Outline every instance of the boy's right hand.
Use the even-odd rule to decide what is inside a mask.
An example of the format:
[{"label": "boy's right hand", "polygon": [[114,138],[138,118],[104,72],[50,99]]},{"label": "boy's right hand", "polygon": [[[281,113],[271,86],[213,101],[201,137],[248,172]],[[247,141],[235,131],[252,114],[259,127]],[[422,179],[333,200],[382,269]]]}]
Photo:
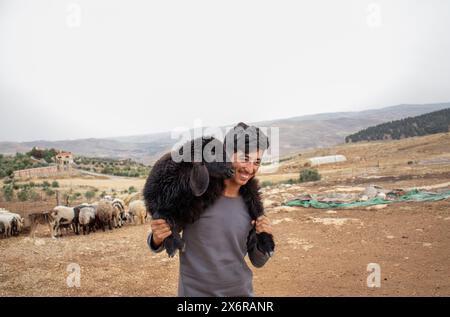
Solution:
[{"label": "boy's right hand", "polygon": [[163,219],[152,219],[151,222],[152,236],[153,242],[156,247],[159,247],[163,242],[166,238],[172,234],[170,227],[167,222]]}]

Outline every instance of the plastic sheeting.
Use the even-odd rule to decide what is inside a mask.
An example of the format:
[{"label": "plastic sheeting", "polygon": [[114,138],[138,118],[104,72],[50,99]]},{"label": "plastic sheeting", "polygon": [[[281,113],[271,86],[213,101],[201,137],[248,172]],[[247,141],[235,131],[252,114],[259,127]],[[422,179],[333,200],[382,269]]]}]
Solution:
[{"label": "plastic sheeting", "polygon": [[364,201],[360,201],[346,202],[345,203],[325,201],[319,201],[315,199],[295,199],[287,202],[282,205],[289,206],[299,206],[307,208],[311,207],[314,208],[326,209],[327,208],[346,208],[363,207],[375,205],[385,204],[389,204],[397,202],[405,202],[416,201],[416,202],[444,200],[450,197],[450,190],[445,192],[440,193],[426,192],[415,189],[404,194],[392,199],[382,199],[377,197],[369,200]]}]

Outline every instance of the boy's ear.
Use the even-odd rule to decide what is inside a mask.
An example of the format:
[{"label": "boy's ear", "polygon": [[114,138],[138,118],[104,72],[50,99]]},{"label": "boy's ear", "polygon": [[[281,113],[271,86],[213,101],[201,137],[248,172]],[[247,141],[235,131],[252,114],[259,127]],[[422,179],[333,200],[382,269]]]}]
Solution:
[{"label": "boy's ear", "polygon": [[189,184],[192,191],[195,196],[200,196],[207,190],[209,183],[209,173],[205,165],[201,163],[194,163],[191,171],[190,176]]}]

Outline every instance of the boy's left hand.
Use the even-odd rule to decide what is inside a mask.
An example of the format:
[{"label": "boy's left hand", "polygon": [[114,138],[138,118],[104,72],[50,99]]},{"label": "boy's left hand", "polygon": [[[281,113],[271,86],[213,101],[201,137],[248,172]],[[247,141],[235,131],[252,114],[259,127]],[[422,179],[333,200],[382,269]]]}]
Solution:
[{"label": "boy's left hand", "polygon": [[[258,234],[264,232],[269,233],[267,234],[272,234],[272,228],[271,224],[269,220],[266,216],[263,215],[256,219],[256,233]],[[254,225],[255,221],[254,219],[251,223]]]}]

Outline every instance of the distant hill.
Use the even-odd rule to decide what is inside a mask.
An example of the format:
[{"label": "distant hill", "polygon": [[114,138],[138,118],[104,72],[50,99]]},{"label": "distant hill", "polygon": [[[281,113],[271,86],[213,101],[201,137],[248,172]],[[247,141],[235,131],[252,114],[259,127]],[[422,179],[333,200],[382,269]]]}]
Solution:
[{"label": "distant hill", "polygon": [[[437,104],[411,105],[407,104],[363,111],[326,113],[251,123],[258,126],[269,127],[278,127],[280,135],[279,151],[282,156],[308,149],[331,146],[345,142],[345,137],[360,130],[388,121],[401,119],[443,109],[450,108],[450,103],[441,103]],[[148,164],[156,160],[161,154],[170,149],[178,140],[171,139],[170,132],[102,139],[88,139],[53,141],[38,141],[17,143],[11,142],[0,142],[0,153],[7,154],[14,154],[18,152],[28,152],[32,147],[64,149],[79,155],[94,157],[124,159],[130,159]],[[231,126],[238,122],[226,125]]]},{"label": "distant hill", "polygon": [[352,142],[389,139],[399,139],[417,136],[421,136],[438,133],[447,132],[450,130],[450,108],[432,112],[418,116],[413,117],[409,117],[402,119],[388,122],[364,129],[356,133],[350,135],[345,138],[345,142]]}]

